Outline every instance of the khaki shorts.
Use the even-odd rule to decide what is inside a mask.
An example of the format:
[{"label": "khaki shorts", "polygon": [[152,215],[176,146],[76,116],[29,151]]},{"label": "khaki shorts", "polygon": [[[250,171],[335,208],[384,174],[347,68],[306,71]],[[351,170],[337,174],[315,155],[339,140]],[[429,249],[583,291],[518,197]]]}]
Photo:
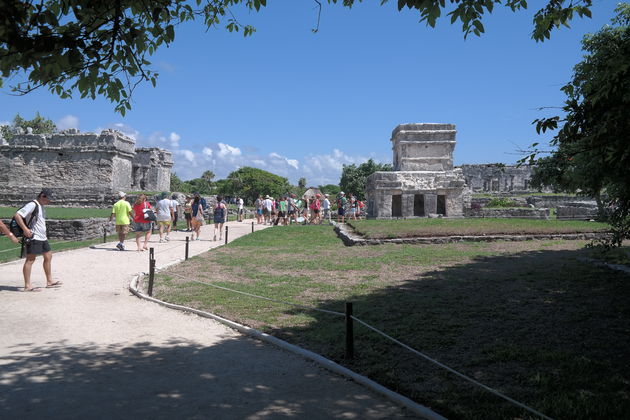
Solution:
[{"label": "khaki shorts", "polygon": [[171,221],[157,221],[158,226],[163,225],[161,226],[165,226],[167,227],[171,225]]},{"label": "khaki shorts", "polygon": [[128,225],[116,225],[116,232],[120,234],[128,234],[130,230],[130,226]]}]

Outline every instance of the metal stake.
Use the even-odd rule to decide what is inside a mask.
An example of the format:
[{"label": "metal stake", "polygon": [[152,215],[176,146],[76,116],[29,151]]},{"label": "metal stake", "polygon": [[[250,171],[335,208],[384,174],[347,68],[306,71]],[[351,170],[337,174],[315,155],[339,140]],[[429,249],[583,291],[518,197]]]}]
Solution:
[{"label": "metal stake", "polygon": [[228,226],[226,226],[225,229],[225,244],[229,243],[228,242]]},{"label": "metal stake", "polygon": [[254,233],[254,221],[252,221],[252,233]]},{"label": "metal stake", "polygon": [[103,225],[103,243],[106,243],[107,241],[107,232],[106,227],[107,226]]},{"label": "metal stake", "polygon": [[186,261],[189,257],[189,236],[186,236],[185,254],[185,259]]}]

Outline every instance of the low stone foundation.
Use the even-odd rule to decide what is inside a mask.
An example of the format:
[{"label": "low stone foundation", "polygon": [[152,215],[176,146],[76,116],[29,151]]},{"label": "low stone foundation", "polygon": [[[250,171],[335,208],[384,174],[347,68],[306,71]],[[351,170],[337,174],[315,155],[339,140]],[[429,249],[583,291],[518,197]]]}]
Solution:
[{"label": "low stone foundation", "polygon": [[585,233],[563,234],[509,235],[458,236],[428,237],[385,239],[366,239],[358,235],[343,225],[332,222],[335,231],[339,237],[346,246],[360,246],[390,244],[440,244],[458,242],[482,242],[505,241],[553,240],[591,240],[603,238],[609,235],[608,233]]},{"label": "low stone foundation", "polygon": [[[47,235],[49,239],[58,240],[82,240],[103,237],[104,231],[104,226],[108,235],[115,233],[115,225],[109,222],[109,218],[91,218],[87,219],[55,220],[50,219],[46,221]],[[5,224],[9,224],[10,220],[4,220]]]},{"label": "low stone foundation", "polygon": [[465,217],[476,218],[516,218],[539,219],[549,219],[550,213],[549,209],[545,208],[516,208],[507,207],[503,208],[483,208],[475,210],[471,209],[465,209]]}]

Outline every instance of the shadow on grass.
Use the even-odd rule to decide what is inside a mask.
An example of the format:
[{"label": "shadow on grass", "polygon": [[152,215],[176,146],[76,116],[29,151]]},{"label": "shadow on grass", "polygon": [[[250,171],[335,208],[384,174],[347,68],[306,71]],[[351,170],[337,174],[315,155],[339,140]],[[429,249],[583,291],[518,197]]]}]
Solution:
[{"label": "shadow on grass", "polygon": [[6,349],[0,359],[0,418],[31,419],[53,418],[171,419],[187,418],[204,419],[312,418],[387,418],[400,416],[399,410],[385,408],[380,400],[371,399],[367,393],[340,392],[334,395],[325,389],[330,388],[349,390],[344,379],[328,375],[319,375],[315,369],[309,369],[308,375],[293,371],[285,353],[274,350],[260,343],[255,343],[253,351],[251,339],[225,339],[210,348],[176,338],[163,345],[140,342],[133,345],[111,344],[107,346],[88,343],[78,345],[65,342],[51,342],[41,346],[25,343]]},{"label": "shadow on grass", "polygon": [[[422,352],[554,418],[561,419],[595,419],[626,418],[630,410],[630,276],[581,262],[584,251],[549,250],[488,257],[478,257],[471,262],[426,272],[410,269],[408,279],[393,286],[339,300],[330,300],[321,305],[323,309],[343,311],[345,301],[353,301],[355,316]],[[527,413],[427,362],[359,325],[355,325],[356,355],[354,360],[344,361],[344,338],[343,319],[335,319],[326,314],[312,311],[308,315],[314,319],[306,326],[269,330],[272,334],[320,353],[376,380],[386,386],[411,397],[450,418],[482,419],[535,418]],[[286,310],[287,314],[301,314],[303,310]]]}]

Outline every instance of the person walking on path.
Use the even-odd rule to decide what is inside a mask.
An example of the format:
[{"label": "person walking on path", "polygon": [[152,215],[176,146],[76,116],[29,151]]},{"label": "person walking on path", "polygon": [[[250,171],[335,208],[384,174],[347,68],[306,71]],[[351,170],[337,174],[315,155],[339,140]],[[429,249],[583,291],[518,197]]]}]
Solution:
[{"label": "person walking on path", "polygon": [[[32,286],[30,278],[33,264],[38,255],[43,255],[43,267],[46,278],[46,288],[62,286],[60,281],[53,281],[51,268],[52,254],[50,246],[47,239],[46,224],[44,206],[49,204],[54,197],[52,190],[44,188],[39,194],[36,200],[30,202],[16,212],[14,218],[24,233],[24,241],[26,249],[26,259],[23,267],[24,287],[24,291],[40,291]],[[25,222],[28,218],[29,223]]]},{"label": "person walking on path", "polygon": [[318,224],[321,223],[320,215],[321,205],[321,194],[317,193],[312,201],[310,205],[311,213],[311,218],[310,223],[314,224]]},{"label": "person walking on path", "polygon": [[241,197],[237,197],[237,220],[238,222],[242,222],[243,221],[244,209],[244,201]]},{"label": "person walking on path", "polygon": [[167,237],[171,232],[171,228],[177,230],[178,212],[180,205],[176,195],[174,193],[171,198],[172,207],[173,211],[173,220],[172,225],[168,226]]},{"label": "person walking on path", "polygon": [[170,227],[174,217],[172,205],[172,201],[168,197],[168,193],[162,193],[160,196],[160,200],[157,202],[156,209],[157,222],[159,227],[159,242],[161,243],[170,240],[168,233],[170,231]]},{"label": "person walking on path", "polygon": [[345,221],[345,207],[347,203],[347,199],[345,197],[345,192],[341,191],[337,200],[338,213],[337,222],[340,223],[344,223]]},{"label": "person walking on path", "polygon": [[255,200],[254,205],[255,207],[257,224],[262,224],[263,220],[263,200],[262,195],[258,195],[260,196]]},{"label": "person walking on path", "polygon": [[116,229],[117,235],[118,233],[119,243],[115,246],[121,251],[125,251],[124,242],[130,229],[130,216],[132,212],[131,206],[126,199],[126,193],[122,192],[118,192],[119,200],[113,205],[109,220],[111,222],[113,217],[115,217]]},{"label": "person walking on path", "polygon": [[219,231],[219,240],[222,241],[223,225],[224,225],[227,212],[227,208],[223,202],[221,196],[217,196],[217,203],[214,209],[213,216],[214,228],[213,232],[214,232],[213,240],[216,241],[217,239],[217,228]]},{"label": "person walking on path", "polygon": [[0,232],[1,232],[6,236],[15,244],[19,243],[19,242],[18,238],[14,235],[13,234],[7,226],[0,220]]},{"label": "person walking on path", "polygon": [[266,225],[267,223],[271,224],[271,215],[273,204],[273,203],[269,195],[265,195],[265,199],[263,202],[263,208],[264,224]]},{"label": "person walking on path", "polygon": [[187,229],[186,227],[186,232],[191,232],[192,230],[192,208],[193,198],[190,196],[186,196],[186,201],[184,205],[184,216],[186,221]]},{"label": "person walking on path", "polygon": [[[132,209],[132,213],[137,247],[137,251],[140,252],[148,249],[148,243],[152,233],[152,221],[147,219],[146,214],[147,210],[152,210],[150,203],[148,202],[145,194],[140,194],[136,200]],[[145,237],[143,246],[141,246],[140,238],[144,232]]]},{"label": "person walking on path", "polygon": [[322,201],[323,219],[324,220],[330,221],[331,217],[331,211],[330,213],[331,208],[331,204],[329,198],[329,194],[324,194],[324,200]]},{"label": "person walking on path", "polygon": [[[193,233],[191,236],[193,240],[199,240],[201,227],[204,224],[203,205],[200,197],[197,193],[194,198],[193,202],[191,206],[192,224]],[[196,232],[196,238],[194,237]]]}]

